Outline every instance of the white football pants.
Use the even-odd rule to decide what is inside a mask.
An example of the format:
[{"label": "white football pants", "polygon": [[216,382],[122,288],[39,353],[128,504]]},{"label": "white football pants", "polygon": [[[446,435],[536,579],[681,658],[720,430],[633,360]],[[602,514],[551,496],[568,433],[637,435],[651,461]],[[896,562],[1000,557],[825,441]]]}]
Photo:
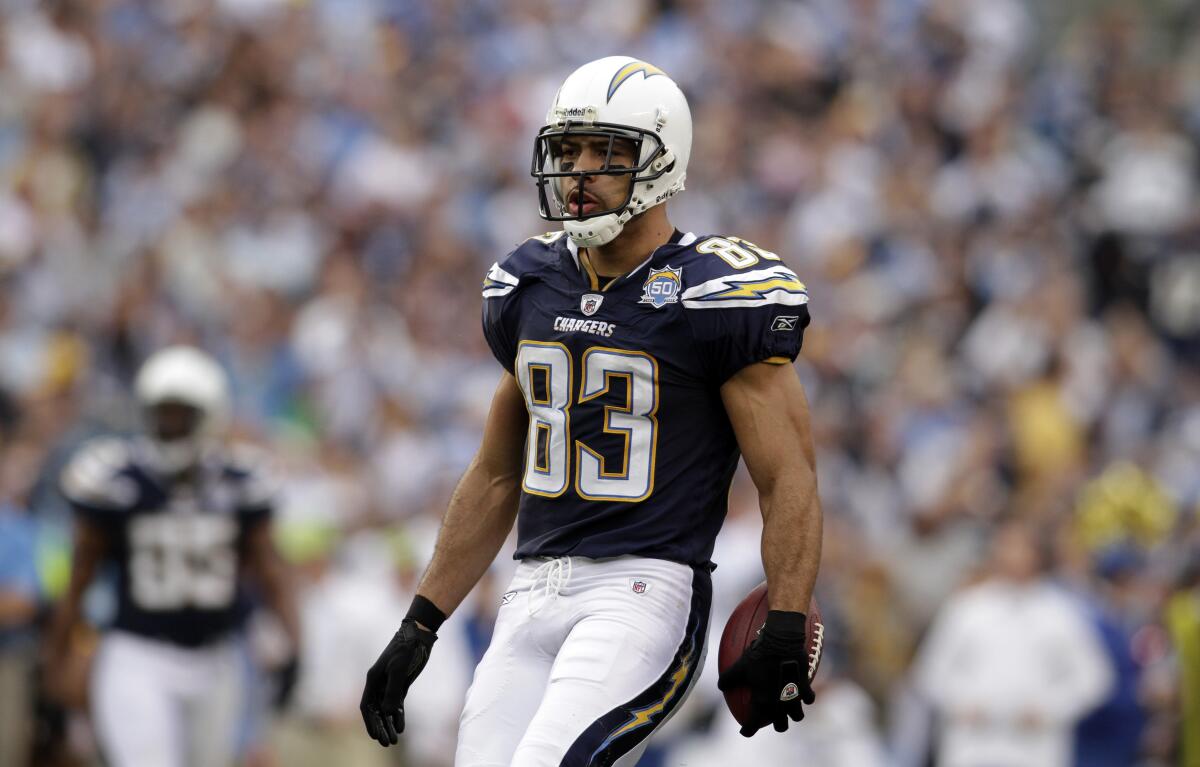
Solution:
[{"label": "white football pants", "polygon": [[236,760],[238,727],[246,712],[243,691],[246,685],[245,665],[239,647],[231,640],[200,648],[188,648],[116,630],[103,636],[93,668],[90,693],[92,720],[107,763],[113,767],[229,767]]},{"label": "white football pants", "polygon": [[703,665],[711,599],[709,571],[663,560],[627,557],[600,560],[566,557],[548,560],[526,560],[519,564],[502,602],[491,644],[476,670],[461,719],[455,767],[606,767],[634,765],[645,749],[648,736],[671,716],[692,688]]}]

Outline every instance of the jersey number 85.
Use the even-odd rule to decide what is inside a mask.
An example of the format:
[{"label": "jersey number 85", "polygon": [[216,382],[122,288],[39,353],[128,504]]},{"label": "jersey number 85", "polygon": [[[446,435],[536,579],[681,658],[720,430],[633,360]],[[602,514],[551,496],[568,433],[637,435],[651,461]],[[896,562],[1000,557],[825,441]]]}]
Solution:
[{"label": "jersey number 85", "polygon": [[130,526],[130,595],[140,608],[151,611],[177,610],[189,607],[204,609],[224,609],[230,605],[235,595],[237,575],[236,543],[237,525],[233,519],[218,514],[180,513],[165,512],[137,517]]}]

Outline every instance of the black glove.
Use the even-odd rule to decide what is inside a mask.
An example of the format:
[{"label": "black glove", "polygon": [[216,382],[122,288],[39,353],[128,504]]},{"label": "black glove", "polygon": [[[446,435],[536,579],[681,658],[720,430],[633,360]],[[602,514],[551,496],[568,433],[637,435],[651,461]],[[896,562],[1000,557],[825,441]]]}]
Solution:
[{"label": "black glove", "polygon": [[809,663],[805,628],[806,618],[805,613],[769,610],[765,625],[740,658],[720,675],[717,686],[722,692],[741,687],[749,687],[751,696],[750,719],[740,730],[742,736],[749,737],[768,724],[773,724],[777,732],[787,731],[788,717],[797,722],[804,718],[803,704],[813,704],[815,697],[808,675]]},{"label": "black glove", "polygon": [[[404,729],[404,700],[410,686],[425,666],[432,647],[437,638],[436,630],[446,617],[425,598],[417,596],[401,626],[378,659],[368,671],[360,708],[369,736],[384,746],[395,745]],[[430,628],[420,628],[418,622]]]},{"label": "black glove", "polygon": [[273,691],[271,703],[276,711],[282,711],[289,705],[299,676],[299,658],[294,655],[271,672],[273,679]]}]

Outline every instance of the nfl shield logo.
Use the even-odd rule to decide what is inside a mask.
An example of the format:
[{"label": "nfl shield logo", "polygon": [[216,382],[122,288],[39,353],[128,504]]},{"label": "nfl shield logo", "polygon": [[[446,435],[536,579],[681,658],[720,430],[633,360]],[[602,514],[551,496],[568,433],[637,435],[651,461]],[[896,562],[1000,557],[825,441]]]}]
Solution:
[{"label": "nfl shield logo", "polygon": [[652,270],[643,286],[643,294],[639,302],[652,304],[656,308],[660,308],[669,303],[678,303],[681,284],[681,269],[674,269],[668,266],[660,270]]},{"label": "nfl shield logo", "polygon": [[600,307],[603,301],[604,296],[597,294],[584,294],[581,299],[581,303],[580,308],[582,313],[586,316],[590,316],[596,313]]},{"label": "nfl shield logo", "polygon": [[646,582],[640,580],[636,580],[631,583],[632,592],[640,594],[645,593],[646,589]]}]

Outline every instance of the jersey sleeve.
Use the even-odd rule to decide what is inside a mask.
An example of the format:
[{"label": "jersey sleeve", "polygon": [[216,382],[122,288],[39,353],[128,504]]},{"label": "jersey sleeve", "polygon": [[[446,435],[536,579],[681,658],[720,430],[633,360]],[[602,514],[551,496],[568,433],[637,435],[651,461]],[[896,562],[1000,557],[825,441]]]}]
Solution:
[{"label": "jersey sleeve", "polygon": [[274,463],[266,452],[250,445],[238,444],[231,447],[228,471],[233,475],[237,486],[236,505],[237,512],[242,522],[251,523],[267,520],[272,516],[277,505],[280,492],[279,476]]},{"label": "jersey sleeve", "polygon": [[129,465],[129,446],[123,439],[107,437],[88,441],[78,449],[63,469],[59,477],[60,488],[76,513],[88,519],[102,524],[117,521],[126,511],[137,503],[139,490],[136,481],[125,471]]},{"label": "jersey sleeve", "polygon": [[749,364],[766,361],[783,364],[793,362],[801,350],[804,330],[810,322],[807,288],[789,268],[779,263],[760,262],[757,267],[743,271],[724,270],[684,289],[680,297],[695,340],[705,360],[705,366],[718,386]]},{"label": "jersey sleeve", "polygon": [[510,296],[517,289],[519,278],[496,263],[489,270],[484,280],[482,292],[483,301],[482,320],[484,336],[494,356],[504,369],[511,373],[514,368],[517,344],[517,334],[510,321]]}]

